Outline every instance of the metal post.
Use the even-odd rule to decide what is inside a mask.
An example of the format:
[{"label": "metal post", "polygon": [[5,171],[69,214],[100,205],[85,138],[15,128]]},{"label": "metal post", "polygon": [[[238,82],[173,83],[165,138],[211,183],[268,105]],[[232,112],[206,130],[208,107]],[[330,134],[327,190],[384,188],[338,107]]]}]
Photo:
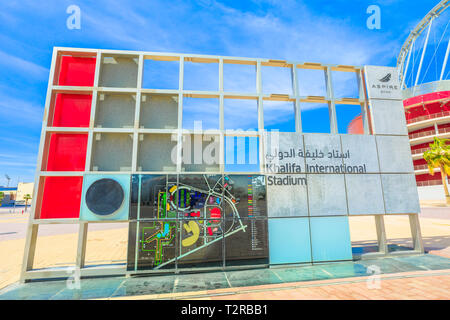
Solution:
[{"label": "metal post", "polygon": [[224,65],[223,58],[219,58],[219,94],[220,92],[219,99],[219,128],[222,133],[224,129],[225,131],[224,124],[224,81],[223,77],[224,73]]},{"label": "metal post", "polygon": [[224,63],[223,58],[219,58],[219,94],[220,92],[219,99],[219,125],[220,133],[219,140],[220,138],[219,159],[219,166],[220,172],[224,172],[225,168],[225,161],[224,157],[225,153],[225,146],[224,142],[225,138],[224,133],[225,129],[224,116]]},{"label": "metal post", "polygon": [[406,77],[408,69],[411,56],[411,55],[415,41],[415,39],[414,39],[411,44],[407,59],[407,60],[403,77],[401,85],[402,90],[404,86],[405,85]]},{"label": "metal post", "polygon": [[384,216],[382,215],[376,215],[374,216],[375,220],[376,230],[377,234],[378,250],[380,253],[387,254],[388,252],[388,248],[386,234],[384,220]]},{"label": "metal post", "polygon": [[264,160],[263,154],[265,154],[264,143],[262,142],[265,138],[264,133],[264,114],[262,81],[262,69],[261,60],[256,60],[256,92],[258,97],[257,103],[258,125],[258,135],[260,143],[259,159],[260,167],[260,171],[264,173],[264,164],[265,158]]},{"label": "metal post", "polygon": [[178,115],[177,138],[177,145],[176,172],[181,172],[182,168],[183,137],[182,133],[183,125],[182,127],[183,119],[183,101],[184,79],[184,60],[185,60],[184,56],[180,56],[179,61],[179,77],[178,100]]},{"label": "metal post", "polygon": [[76,268],[80,269],[84,268],[85,264],[85,259],[87,240],[88,226],[88,222],[82,221],[79,226],[78,244],[77,251],[76,264]]},{"label": "metal post", "polygon": [[432,24],[434,18],[433,17],[430,21],[429,27],[428,28],[427,35],[425,40],[424,47],[422,53],[421,59],[419,65],[414,86],[417,86],[420,74],[423,61],[425,55],[426,49],[428,42],[430,32]]},{"label": "metal post", "polygon": [[441,72],[440,79],[441,80],[443,80],[443,78],[445,70],[447,64],[448,58],[450,51],[450,37],[449,39],[444,60]]},{"label": "metal post", "polygon": [[23,260],[20,277],[21,282],[25,281],[27,271],[31,270],[33,266],[35,250],[39,225],[34,224],[38,201],[38,191],[43,189],[43,179],[40,178],[40,171],[42,167],[42,156],[44,152],[46,129],[52,95],[52,88],[54,81],[55,69],[57,68],[58,52],[54,47],[52,55],[52,61],[50,70],[45,104],[44,115],[41,132],[35,177],[35,185],[32,198],[31,210],[28,219],[28,226],[27,228],[25,244]]},{"label": "metal post", "polygon": [[421,253],[424,253],[424,247],[421,232],[419,220],[419,215],[417,214],[410,214],[409,217],[410,226],[411,230],[412,237],[414,250]]},{"label": "metal post", "polygon": [[332,134],[336,134],[338,133],[338,129],[336,113],[335,102],[333,86],[332,75],[332,71],[330,66],[326,66],[328,67],[324,70],[325,74],[326,85],[327,95],[327,100],[329,100],[328,106],[329,108],[330,132]]},{"label": "metal post", "polygon": [[[20,178],[21,177],[18,177],[17,182],[17,187],[16,189],[14,202],[13,213],[15,213],[15,211],[17,200],[17,196],[18,186]],[[27,209],[27,204],[25,207],[25,212]],[[9,181],[8,184],[9,186]]]},{"label": "metal post", "polygon": [[361,113],[363,124],[363,130],[365,135],[369,135],[371,132],[369,122],[369,117],[370,111],[368,106],[368,102],[366,98],[366,88],[363,69],[360,69],[356,74],[358,84],[359,98],[361,109]]},{"label": "metal post", "polygon": [[298,88],[297,68],[295,63],[293,63],[291,69],[291,82],[292,84],[293,94],[295,97],[294,105],[295,123],[295,132],[300,133],[302,132],[301,115],[300,106],[300,102]]}]

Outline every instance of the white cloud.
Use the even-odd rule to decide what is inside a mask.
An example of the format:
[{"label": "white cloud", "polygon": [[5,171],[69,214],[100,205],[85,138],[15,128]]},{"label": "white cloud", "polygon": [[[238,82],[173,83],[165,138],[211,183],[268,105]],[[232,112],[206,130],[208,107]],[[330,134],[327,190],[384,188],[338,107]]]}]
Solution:
[{"label": "white cloud", "polygon": [[48,69],[41,66],[37,64],[21,58],[16,56],[12,55],[0,50],[0,64],[5,68],[9,68],[14,69],[15,72],[19,72],[28,76],[31,76],[42,79],[48,76]]},{"label": "white cloud", "polygon": [[0,116],[4,119],[11,123],[17,122],[21,126],[33,127],[40,126],[39,124],[42,123],[43,112],[44,108],[42,106],[34,104],[28,101],[24,100],[5,94],[0,94]]},{"label": "white cloud", "polygon": [[[1,141],[5,144],[9,144],[13,146],[15,148],[10,148],[11,152],[12,155],[16,154],[19,150],[37,151],[37,150],[39,146],[39,137],[37,138],[33,137],[14,134],[14,138],[13,138],[2,136]],[[3,150],[6,151],[8,150]]]},{"label": "white cloud", "polygon": [[[36,166],[35,160],[34,162],[29,162],[11,161],[1,161],[0,159],[0,166],[18,167],[30,167],[35,168]],[[16,159],[19,160],[21,159]]]},{"label": "white cloud", "polygon": [[[405,36],[399,35],[395,38],[387,32],[368,34],[364,24],[358,27],[351,21],[314,13],[304,3],[288,0],[282,1],[268,0],[264,1],[252,0],[259,9],[249,12],[236,9],[212,0],[202,0],[200,10],[193,2],[175,1],[128,2],[99,0],[95,2],[80,2],[82,23],[80,32],[69,32],[65,27],[65,9],[71,1],[55,1],[52,5],[34,1],[15,3],[8,1],[3,4],[9,12],[0,16],[17,18],[16,25],[23,24],[29,34],[35,34],[37,30],[45,36],[35,46],[35,53],[55,45],[71,43],[106,48],[120,48],[133,50],[220,54],[232,56],[255,57],[301,61],[357,65],[370,64],[385,64],[391,61],[398,51]],[[39,127],[42,120],[43,107],[26,100],[7,88],[0,97],[0,114],[3,119],[12,119],[19,126]],[[40,81],[48,78],[48,69],[17,55],[0,50],[0,61],[2,69],[11,68],[18,74],[28,75]],[[234,90],[253,91],[255,86],[254,69],[249,68],[240,74],[230,74],[228,78],[234,82],[229,85]],[[201,106],[192,105],[192,117],[198,115],[217,118],[217,105],[205,102]],[[15,133],[15,138],[2,137],[2,141],[12,143],[16,142],[23,148],[37,151],[37,142],[31,141],[26,137],[18,137]],[[288,86],[289,79],[275,74],[270,75],[274,90]],[[265,117],[266,122],[283,121],[289,114],[291,109],[281,109],[276,118]],[[307,79],[315,92],[323,89],[323,79]],[[242,103],[236,113],[256,112],[254,105]],[[14,160],[0,156],[0,164],[23,162],[18,159]],[[191,79],[199,84],[212,81],[209,74],[201,79]],[[242,116],[235,121],[243,126],[248,124]],[[16,52],[20,52],[20,43],[12,42]],[[304,104],[305,109],[316,108],[317,104]],[[25,19],[31,13],[42,18]],[[262,9],[261,3],[269,6],[269,10]],[[61,23],[60,29],[54,27],[60,19]],[[346,84],[341,85],[345,90]]]},{"label": "white cloud", "polygon": [[18,151],[22,149],[23,145],[21,141],[17,141],[18,143],[15,149],[11,153],[7,154],[4,153],[0,154],[0,186],[6,186],[8,182],[5,176],[5,173],[9,175],[11,179],[8,186],[16,186],[17,182],[30,182],[34,180],[34,174],[36,166],[36,154],[32,153],[25,153]]}]

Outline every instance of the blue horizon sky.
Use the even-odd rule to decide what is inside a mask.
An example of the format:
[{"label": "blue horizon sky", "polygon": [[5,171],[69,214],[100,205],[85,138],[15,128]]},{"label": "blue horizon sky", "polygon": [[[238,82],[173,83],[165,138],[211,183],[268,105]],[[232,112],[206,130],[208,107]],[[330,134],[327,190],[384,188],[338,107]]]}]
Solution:
[{"label": "blue horizon sky", "polygon": [[[11,177],[10,186],[15,186],[18,182],[33,182],[53,46],[189,53],[264,58],[352,65],[380,65],[395,66],[398,53],[409,33],[415,26],[438,1],[402,0],[334,0],[286,1],[262,0],[240,1],[221,0],[176,1],[135,1],[126,3],[116,0],[83,1],[67,0],[35,1],[27,0],[23,1],[3,1],[0,5],[0,76],[0,114],[3,120],[0,129],[0,186],[6,186],[5,173]],[[81,10],[81,30],[69,30],[66,26],[67,15],[66,10],[69,5],[78,5]],[[370,5],[378,5],[381,10],[381,29],[368,30],[366,22],[370,15],[365,12]],[[242,125],[254,125],[254,119]],[[310,90],[320,90],[319,85]]]}]

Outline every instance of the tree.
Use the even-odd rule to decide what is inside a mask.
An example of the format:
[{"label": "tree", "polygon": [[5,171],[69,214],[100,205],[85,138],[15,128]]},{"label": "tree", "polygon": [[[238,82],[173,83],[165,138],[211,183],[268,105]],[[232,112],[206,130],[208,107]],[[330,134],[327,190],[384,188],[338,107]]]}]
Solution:
[{"label": "tree", "polygon": [[3,198],[4,198],[4,192],[0,192],[0,206],[1,206]]},{"label": "tree", "polygon": [[26,200],[25,207],[25,212],[27,211],[27,207],[28,201],[29,200],[31,199],[31,195],[29,194],[25,194],[24,197],[25,202]]},{"label": "tree", "polygon": [[440,169],[442,181],[445,193],[446,200],[446,204],[450,206],[450,196],[448,188],[446,183],[447,175],[450,175],[450,145],[447,144],[448,139],[440,139],[434,136],[434,142],[429,145],[430,149],[424,152],[423,158],[427,161],[428,168],[431,175],[434,175],[434,168],[439,168]]}]

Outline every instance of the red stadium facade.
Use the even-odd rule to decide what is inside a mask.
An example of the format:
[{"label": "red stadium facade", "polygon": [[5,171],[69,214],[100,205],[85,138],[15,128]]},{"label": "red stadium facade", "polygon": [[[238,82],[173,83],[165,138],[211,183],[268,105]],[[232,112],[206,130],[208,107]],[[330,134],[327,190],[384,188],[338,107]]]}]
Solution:
[{"label": "red stadium facade", "polygon": [[403,100],[414,168],[420,200],[445,200],[444,190],[442,183],[448,183],[448,179],[442,181],[440,169],[434,169],[433,174],[429,172],[427,164],[423,158],[423,154],[436,137],[450,139],[450,94],[449,63],[450,50],[449,31],[448,27],[450,23],[450,0],[440,0],[424,17],[409,34],[400,51],[397,60],[398,75],[403,91]]},{"label": "red stadium facade", "polygon": [[450,138],[450,91],[439,91],[415,96],[404,100],[405,113],[411,146],[411,150],[416,177],[417,187],[422,187],[438,185],[442,185],[441,173],[436,169],[434,175],[430,175],[426,162],[423,158],[423,152],[429,148],[429,144],[432,142],[434,137],[445,138]]},{"label": "red stadium facade", "polygon": [[[450,139],[450,90],[446,90],[416,95],[403,100],[408,131],[411,147],[411,151],[420,200],[434,200],[443,199],[444,195],[440,170],[435,168],[434,175],[430,175],[426,162],[423,158],[424,151],[428,149],[434,137]],[[363,124],[361,115],[352,120],[348,126],[348,133],[353,134],[363,134]],[[440,84],[447,88],[446,81],[441,81]],[[406,90],[405,94],[411,95],[411,91]]]}]

